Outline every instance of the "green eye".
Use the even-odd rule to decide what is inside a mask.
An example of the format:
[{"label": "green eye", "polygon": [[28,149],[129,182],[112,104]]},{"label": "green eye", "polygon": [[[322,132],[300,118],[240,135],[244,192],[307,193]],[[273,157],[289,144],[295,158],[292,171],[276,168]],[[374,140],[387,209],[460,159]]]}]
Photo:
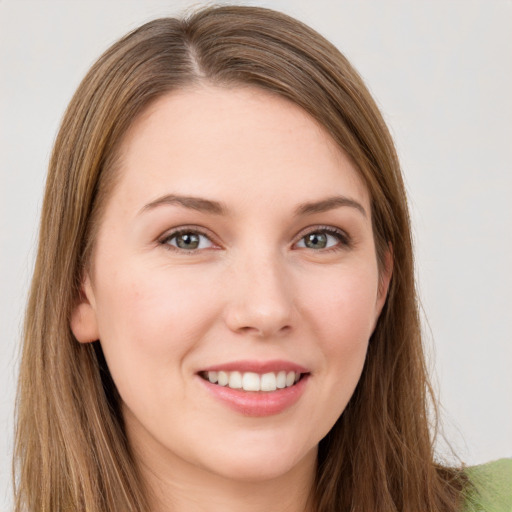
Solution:
[{"label": "green eye", "polygon": [[312,233],[305,236],[303,240],[305,247],[313,249],[323,249],[327,247],[328,241],[328,236],[324,233]]},{"label": "green eye", "polygon": [[301,238],[295,247],[317,250],[321,250],[339,247],[345,247],[350,245],[348,236],[343,232],[333,228],[330,229],[324,228],[317,231],[312,231]]},{"label": "green eye", "polygon": [[166,244],[181,250],[190,251],[201,249],[209,248],[213,246],[213,244],[207,236],[198,232],[192,231],[183,231],[172,234],[162,242]]},{"label": "green eye", "polygon": [[175,238],[177,247],[183,249],[197,249],[200,243],[200,239],[198,235],[194,233],[185,233],[176,236]]}]

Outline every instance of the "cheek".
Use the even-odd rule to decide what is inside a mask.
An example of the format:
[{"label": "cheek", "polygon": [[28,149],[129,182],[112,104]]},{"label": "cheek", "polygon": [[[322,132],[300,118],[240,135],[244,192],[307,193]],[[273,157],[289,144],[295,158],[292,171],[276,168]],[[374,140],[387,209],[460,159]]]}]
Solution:
[{"label": "cheek", "polygon": [[307,312],[312,338],[317,340],[317,344],[322,354],[319,371],[325,378],[324,401],[321,405],[322,414],[326,416],[326,425],[329,429],[345,408],[358,382],[364,365],[369,339],[372,333],[376,314],[377,274],[373,275],[366,267],[360,270],[352,267],[345,272],[335,272],[323,279],[317,275],[315,288],[308,286],[309,292],[303,294],[307,299],[307,306],[303,309]]},{"label": "cheek", "polygon": [[153,393],[156,388],[159,393],[169,393],[177,388],[172,384],[184,371],[182,363],[186,356],[196,345],[215,319],[214,303],[204,291],[204,287],[195,282],[200,277],[181,271],[174,274],[131,266],[117,269],[104,281],[97,298],[96,306],[101,343],[112,377],[125,401],[130,401],[128,396],[143,395],[145,390]]},{"label": "cheek", "polygon": [[377,312],[377,299],[378,277],[377,272],[369,271],[372,267],[365,266],[360,268],[356,267],[343,268],[325,275],[316,275],[314,280],[306,284],[302,291],[302,295],[307,303],[306,308],[316,332],[323,333],[321,337],[329,350],[357,348],[362,342],[366,343],[371,335]]},{"label": "cheek", "polygon": [[141,269],[133,266],[117,270],[106,279],[97,301],[97,311],[100,327],[100,333],[105,337],[129,341],[141,348],[155,351],[173,344],[181,345],[190,337],[186,334],[206,322],[212,303],[205,291],[202,279],[189,272],[170,272]]}]

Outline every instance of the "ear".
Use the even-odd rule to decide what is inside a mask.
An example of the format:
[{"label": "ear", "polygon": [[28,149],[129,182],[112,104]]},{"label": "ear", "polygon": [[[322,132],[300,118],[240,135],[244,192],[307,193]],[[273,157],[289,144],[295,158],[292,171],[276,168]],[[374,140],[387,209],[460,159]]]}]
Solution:
[{"label": "ear", "polygon": [[376,313],[375,326],[386,301],[391,280],[393,272],[393,250],[391,244],[388,244],[388,248],[385,252],[384,256],[383,267],[380,271],[379,276],[379,281],[377,299],[376,309]]},{"label": "ear", "polygon": [[99,339],[99,333],[95,307],[94,294],[89,276],[86,274],[80,291],[80,295],[71,315],[70,326],[73,333],[77,340],[81,343],[86,343],[93,342]]}]

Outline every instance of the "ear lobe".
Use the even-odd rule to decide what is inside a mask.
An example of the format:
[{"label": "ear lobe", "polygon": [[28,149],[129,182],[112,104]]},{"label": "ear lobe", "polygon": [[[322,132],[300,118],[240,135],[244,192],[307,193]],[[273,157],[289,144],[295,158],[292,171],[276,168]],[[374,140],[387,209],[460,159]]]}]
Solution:
[{"label": "ear lobe", "polygon": [[99,333],[95,309],[94,296],[89,277],[85,276],[79,298],[71,314],[70,325],[72,331],[76,339],[81,343],[88,343],[93,342],[99,339]]}]

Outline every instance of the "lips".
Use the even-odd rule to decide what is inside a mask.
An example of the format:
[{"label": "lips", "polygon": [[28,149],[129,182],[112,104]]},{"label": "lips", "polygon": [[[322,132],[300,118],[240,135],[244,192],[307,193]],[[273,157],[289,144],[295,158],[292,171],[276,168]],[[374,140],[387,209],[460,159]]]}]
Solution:
[{"label": "lips", "polygon": [[270,361],[262,362],[240,361],[210,367],[198,372],[201,382],[214,397],[232,409],[247,416],[267,416],[281,413],[297,402],[304,391],[310,374],[306,368],[286,361]]}]

